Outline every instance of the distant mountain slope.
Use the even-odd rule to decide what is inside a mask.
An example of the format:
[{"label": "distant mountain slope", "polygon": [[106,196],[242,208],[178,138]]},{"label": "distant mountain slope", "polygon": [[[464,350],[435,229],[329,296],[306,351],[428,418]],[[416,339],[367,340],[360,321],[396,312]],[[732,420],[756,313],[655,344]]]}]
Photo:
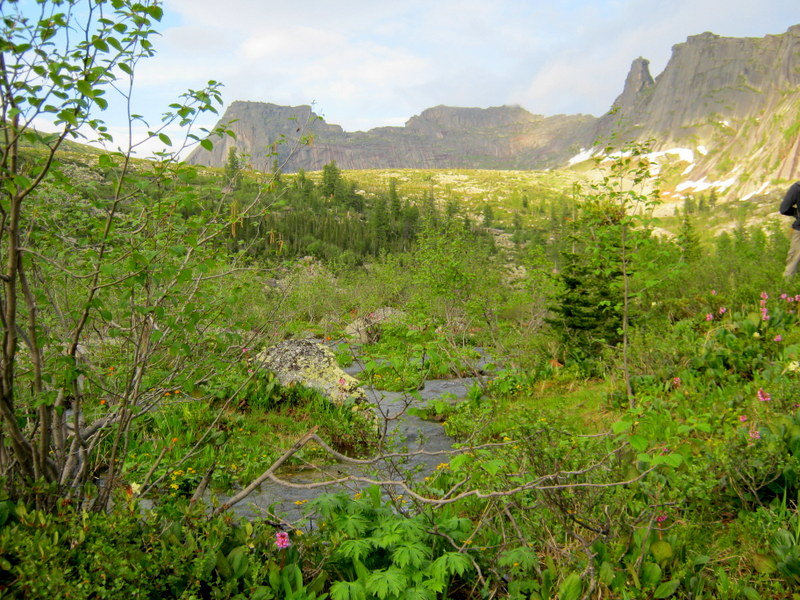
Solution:
[{"label": "distant mountain slope", "polygon": [[[758,38],[725,38],[706,32],[674,46],[672,56],[664,71],[655,79],[650,75],[647,59],[634,59],[623,90],[609,112],[599,118],[586,115],[539,116],[517,106],[478,108],[433,107],[408,120],[404,127],[381,127],[365,132],[348,132],[317,117],[308,106],[288,107],[255,102],[233,102],[221,120],[230,123],[238,138],[218,139],[213,152],[198,149],[187,158],[187,162],[221,167],[231,146],[250,155],[254,166],[267,169],[276,157],[288,172],[300,169],[315,170],[334,159],[344,169],[385,168],[481,168],[538,169],[564,166],[570,158],[597,142],[654,139],[654,149],[686,148],[694,158],[682,168],[683,190],[713,185],[742,193],[758,191],[771,181],[800,178],[800,24],[785,33]],[[303,134],[313,140],[305,146],[293,143]]]},{"label": "distant mountain slope", "polygon": [[[382,127],[363,132],[345,132],[337,125],[327,124],[307,106],[288,107],[265,103],[236,101],[229,106],[220,121],[230,125],[237,138],[217,139],[213,151],[197,150],[188,157],[187,162],[215,166],[224,165],[230,146],[249,154],[254,165],[262,168],[272,163],[272,151],[276,152],[279,163],[286,161],[285,170],[317,170],[333,159],[344,169],[385,168],[529,168],[559,165],[582,145],[591,142],[587,136],[596,118],[584,115],[544,117],[532,114],[519,107],[506,106],[484,109],[437,106],[411,118],[404,127]],[[292,142],[302,135],[312,135],[313,143],[298,146]]]}]

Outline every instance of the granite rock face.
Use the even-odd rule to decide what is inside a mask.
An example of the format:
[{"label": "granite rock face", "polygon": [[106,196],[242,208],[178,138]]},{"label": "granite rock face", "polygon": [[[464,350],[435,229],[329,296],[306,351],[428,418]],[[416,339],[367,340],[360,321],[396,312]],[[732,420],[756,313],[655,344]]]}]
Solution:
[{"label": "granite rock face", "polygon": [[[433,107],[408,120],[404,127],[381,127],[365,132],[347,132],[318,118],[308,106],[286,107],[254,102],[233,102],[221,120],[232,123],[237,139],[219,139],[211,153],[199,148],[186,159],[193,164],[223,166],[231,145],[250,155],[253,167],[263,170],[272,167],[272,145],[281,139],[287,142],[274,146],[283,171],[316,170],[333,159],[343,169],[388,168],[485,168],[538,169],[562,166],[581,149],[609,142],[654,139],[654,150],[681,147],[699,150],[687,178],[723,178],[736,173],[744,185],[775,179],[800,179],[800,24],[781,34],[755,38],[725,38],[709,32],[693,36],[673,47],[671,59],[662,73],[653,79],[646,58],[634,59],[622,91],[609,112],[598,118],[586,115],[540,116],[517,106],[479,108]],[[300,137],[313,140],[308,144],[297,144]]]}]

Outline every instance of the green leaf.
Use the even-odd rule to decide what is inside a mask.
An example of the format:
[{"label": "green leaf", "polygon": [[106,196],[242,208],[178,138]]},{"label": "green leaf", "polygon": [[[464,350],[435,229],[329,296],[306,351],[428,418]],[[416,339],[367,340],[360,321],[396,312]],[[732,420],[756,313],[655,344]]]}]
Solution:
[{"label": "green leaf", "polygon": [[160,6],[156,5],[152,5],[147,7],[147,11],[152,18],[157,21],[161,21],[163,14],[163,10]]},{"label": "green leaf", "polygon": [[650,442],[644,437],[639,435],[632,435],[629,440],[630,445],[636,450],[640,452],[644,452],[647,448]]},{"label": "green leaf", "polygon": [[471,566],[471,562],[469,558],[458,552],[446,552],[439,557],[430,565],[431,573],[438,579],[443,580],[450,576],[457,574],[462,576]]},{"label": "green leaf", "polygon": [[213,149],[213,143],[208,139],[204,139],[199,141],[202,148],[208,151],[212,151]]},{"label": "green leaf", "polygon": [[615,575],[613,567],[609,562],[605,561],[601,565],[599,572],[599,581],[606,586],[610,585],[613,580]]},{"label": "green leaf", "polygon": [[754,567],[759,573],[767,575],[774,573],[777,569],[776,561],[773,557],[757,553],[754,554],[752,559]]},{"label": "green leaf", "polygon": [[341,543],[336,551],[336,554],[349,559],[356,560],[362,560],[369,554],[372,549],[372,542],[368,539],[358,538],[360,539],[355,539],[347,540]]},{"label": "green leaf", "polygon": [[366,590],[375,595],[382,600],[390,596],[397,596],[407,586],[407,579],[402,571],[393,567],[383,570],[373,571],[367,579],[366,584]]},{"label": "green leaf", "polygon": [[275,598],[273,593],[270,588],[263,586],[259,586],[255,590],[250,597],[250,600],[271,600]]},{"label": "green leaf", "polygon": [[632,421],[625,420],[621,420],[614,423],[611,428],[613,433],[618,434],[624,432],[632,427]]},{"label": "green leaf", "polygon": [[505,461],[498,459],[494,459],[481,464],[482,467],[491,475],[495,475],[502,470],[505,465],[506,465]]},{"label": "green leaf", "polygon": [[661,563],[670,559],[673,557],[673,550],[671,544],[663,540],[658,540],[651,545],[650,550],[657,562]]},{"label": "green leaf", "polygon": [[159,133],[158,136],[159,140],[163,143],[168,146],[169,146],[173,145],[170,139],[167,135],[163,133]]},{"label": "green leaf", "polygon": [[366,591],[363,585],[360,581],[351,582],[343,581],[338,581],[332,585],[330,590],[331,600],[366,600]]},{"label": "green leaf", "polygon": [[[745,597],[749,600],[761,600],[761,596],[756,590],[751,587],[744,586],[743,591]],[[793,594],[793,598],[797,598],[799,594]]]},{"label": "green leaf", "polygon": [[248,568],[249,557],[247,548],[244,546],[238,546],[229,553],[227,558],[231,566],[234,578],[239,579],[245,574]]},{"label": "green leaf", "polygon": [[397,566],[402,568],[409,567],[416,568],[422,565],[428,557],[429,551],[427,547],[418,543],[416,544],[403,544],[396,547],[392,554],[392,560]]},{"label": "green leaf", "polygon": [[680,581],[675,579],[662,583],[656,589],[653,597],[656,599],[662,599],[667,598],[675,593],[680,584]]},{"label": "green leaf", "polygon": [[105,40],[99,37],[95,37],[92,41],[92,45],[96,48],[102,52],[108,52],[109,47]]},{"label": "green leaf", "polygon": [[578,600],[582,592],[582,584],[580,575],[573,572],[565,579],[559,587],[558,598],[560,600]]},{"label": "green leaf", "polygon": [[84,80],[79,80],[76,84],[76,88],[82,95],[87,96],[93,96],[93,89],[91,85],[88,81]]},{"label": "green leaf", "polygon": [[662,574],[662,569],[656,564],[651,562],[647,562],[642,566],[641,575],[641,582],[643,586],[654,586],[660,582]]}]

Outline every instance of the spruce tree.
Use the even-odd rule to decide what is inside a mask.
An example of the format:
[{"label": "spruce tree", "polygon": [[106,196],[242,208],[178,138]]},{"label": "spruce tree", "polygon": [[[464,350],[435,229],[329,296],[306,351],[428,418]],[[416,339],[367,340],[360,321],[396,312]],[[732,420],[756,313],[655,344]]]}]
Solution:
[{"label": "spruce tree", "polygon": [[487,228],[492,227],[494,219],[493,208],[487,203],[483,205],[482,214],[482,225]]},{"label": "spruce tree", "polygon": [[341,172],[336,165],[335,161],[332,161],[324,166],[322,172],[322,182],[320,188],[322,195],[326,197],[333,197],[336,191],[337,185],[340,181],[341,177]]},{"label": "spruce tree", "polygon": [[680,229],[677,236],[677,242],[681,250],[683,261],[688,263],[693,262],[700,257],[700,239],[689,213],[684,213]]},{"label": "spruce tree", "polygon": [[226,188],[230,191],[236,190],[240,187],[241,181],[241,162],[235,147],[231,147],[229,150],[227,159],[224,170],[223,180]]},{"label": "spruce tree", "polygon": [[392,220],[396,222],[400,219],[402,208],[400,198],[397,189],[397,182],[395,178],[391,178],[389,184],[389,189],[388,193],[389,199],[389,207]]}]

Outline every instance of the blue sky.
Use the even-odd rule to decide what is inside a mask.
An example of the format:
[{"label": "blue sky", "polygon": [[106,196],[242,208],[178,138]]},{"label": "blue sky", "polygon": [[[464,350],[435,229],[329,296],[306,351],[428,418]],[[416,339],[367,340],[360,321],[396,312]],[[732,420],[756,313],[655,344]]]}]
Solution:
[{"label": "blue sky", "polygon": [[[514,103],[538,114],[578,113],[603,114],[621,91],[631,61],[640,55],[651,60],[651,74],[661,73],[669,58],[672,45],[704,31],[735,37],[779,34],[800,21],[800,3],[796,0],[597,0],[493,0],[337,0],[165,0],[156,57],[139,66],[135,106],[140,113],[155,116],[184,89],[201,87],[210,78],[225,83],[225,104],[237,99],[297,105],[314,103],[317,113],[351,131],[383,125],[400,125],[423,109],[439,104],[483,107]],[[107,116],[113,128],[123,126],[111,112]]]}]

